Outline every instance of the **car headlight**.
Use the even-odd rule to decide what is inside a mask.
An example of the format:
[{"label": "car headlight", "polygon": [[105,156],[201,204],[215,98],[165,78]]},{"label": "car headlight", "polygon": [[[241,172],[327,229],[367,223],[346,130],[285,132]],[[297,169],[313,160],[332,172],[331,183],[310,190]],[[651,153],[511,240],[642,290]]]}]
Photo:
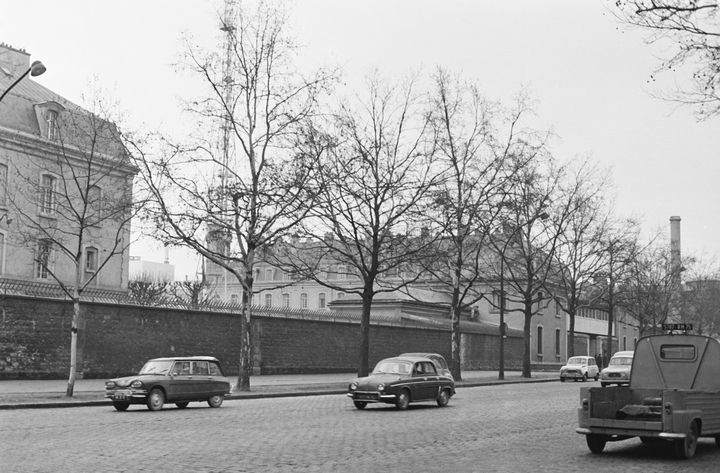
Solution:
[{"label": "car headlight", "polygon": [[377,388],[379,392],[380,391],[384,391],[385,386],[384,385],[382,382],[381,384],[379,384]]},{"label": "car headlight", "polygon": [[353,391],[357,389],[358,386],[356,382],[352,382],[349,386],[349,390]]},{"label": "car headlight", "polygon": [[143,383],[139,380],[135,380],[129,385],[133,388],[141,388],[143,387]]},{"label": "car headlight", "polygon": [[106,381],[105,385],[106,389],[113,389],[116,387],[116,383],[112,381]]}]

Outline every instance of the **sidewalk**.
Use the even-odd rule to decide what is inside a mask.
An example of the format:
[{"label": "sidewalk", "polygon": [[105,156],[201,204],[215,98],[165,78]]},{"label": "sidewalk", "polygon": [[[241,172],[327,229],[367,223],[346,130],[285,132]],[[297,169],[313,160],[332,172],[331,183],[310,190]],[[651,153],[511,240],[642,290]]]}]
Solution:
[{"label": "sidewalk", "polygon": [[[73,397],[69,398],[65,395],[68,380],[0,380],[0,409],[71,407],[98,405],[111,405],[110,401],[103,398],[105,379],[82,379],[75,382]],[[356,373],[328,374],[272,375],[252,376],[250,380],[251,392],[231,393],[225,400],[336,394],[345,394],[350,381],[356,377]],[[455,383],[457,388],[504,384],[558,381],[557,372],[534,372],[531,378],[522,378],[520,371],[505,371],[505,380],[499,381],[497,371],[474,371],[462,371],[462,381]]]}]

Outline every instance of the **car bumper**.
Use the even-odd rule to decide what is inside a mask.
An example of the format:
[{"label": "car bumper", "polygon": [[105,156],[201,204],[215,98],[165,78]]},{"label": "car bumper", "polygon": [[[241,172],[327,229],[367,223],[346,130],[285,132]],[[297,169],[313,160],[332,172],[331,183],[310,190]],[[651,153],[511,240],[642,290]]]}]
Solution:
[{"label": "car bumper", "polygon": [[116,388],[118,389],[107,390],[104,397],[115,402],[144,403],[147,399],[148,391],[144,389],[122,388]]},{"label": "car bumper", "polygon": [[568,372],[560,375],[561,378],[572,379],[582,379],[583,377],[583,373],[575,372]]},{"label": "car bumper", "polygon": [[373,403],[395,403],[397,399],[396,394],[387,394],[378,392],[368,391],[355,391],[346,394],[354,401]]}]

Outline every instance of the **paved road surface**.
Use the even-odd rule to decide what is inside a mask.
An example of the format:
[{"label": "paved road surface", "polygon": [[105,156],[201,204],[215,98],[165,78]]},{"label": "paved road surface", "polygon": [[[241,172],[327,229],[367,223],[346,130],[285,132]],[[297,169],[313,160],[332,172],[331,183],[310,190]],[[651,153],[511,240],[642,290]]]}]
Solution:
[{"label": "paved road surface", "polygon": [[579,383],[541,383],[459,389],[447,408],[437,408],[434,404],[412,405],[406,412],[380,405],[357,411],[346,397],[339,395],[228,401],[218,410],[196,402],[184,410],[168,407],[159,412],[149,412],[142,406],[134,406],[122,414],[107,406],[0,411],[0,470],[11,472],[167,471],[172,472],[410,472],[497,472],[642,472],[717,471],[720,455],[712,440],[701,439],[696,458],[687,461],[675,460],[668,449],[646,447],[637,439],[608,444],[604,455],[590,455],[583,438],[575,433]]}]

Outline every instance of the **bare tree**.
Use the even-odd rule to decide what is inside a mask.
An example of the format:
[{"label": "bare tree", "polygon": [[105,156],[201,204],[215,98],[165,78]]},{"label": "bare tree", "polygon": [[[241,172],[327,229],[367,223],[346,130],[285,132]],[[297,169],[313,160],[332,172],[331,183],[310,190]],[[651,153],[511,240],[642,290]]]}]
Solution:
[{"label": "bare tree", "polygon": [[523,117],[529,112],[525,96],[519,96],[513,109],[505,110],[483,98],[475,85],[450,76],[445,70],[439,68],[434,77],[435,87],[431,97],[431,121],[437,144],[436,163],[442,163],[445,175],[440,185],[433,192],[433,205],[428,214],[434,220],[434,227],[442,229],[442,238],[438,245],[436,255],[423,270],[430,275],[429,287],[434,291],[446,294],[450,301],[450,315],[452,331],[451,350],[451,371],[456,380],[461,380],[460,338],[460,319],[462,312],[485,296],[479,286],[485,277],[484,255],[487,250],[487,235],[495,225],[508,182],[523,163],[511,157],[520,154],[520,149],[528,140],[528,131],[522,128]]},{"label": "bare tree", "polygon": [[35,248],[35,277],[55,280],[73,304],[69,374],[66,396],[72,396],[78,368],[78,334],[82,327],[82,303],[85,290],[100,283],[102,273],[119,288],[127,282],[122,280],[124,257],[130,243],[130,221],[139,207],[133,201],[133,177],[137,171],[130,163],[118,128],[107,117],[102,100],[94,98],[93,113],[67,102],[51,126],[50,136],[56,141],[50,148],[52,157],[29,155],[27,161],[17,166],[17,177],[22,184],[8,199],[18,217],[18,233],[27,247]]},{"label": "bare tree", "polygon": [[570,210],[563,229],[558,235],[558,243],[554,261],[555,267],[549,280],[547,289],[561,309],[568,314],[569,322],[567,355],[572,358],[574,351],[575,317],[581,308],[591,306],[599,295],[596,291],[591,291],[599,275],[604,269],[604,237],[607,232],[610,216],[610,208],[605,204],[607,196],[603,191],[610,184],[607,172],[603,172],[588,158],[578,161],[573,173],[569,174],[569,181],[563,185],[559,198],[567,202]]},{"label": "bare tree", "polygon": [[690,86],[680,90],[674,99],[696,106],[699,117],[706,118],[718,115],[720,107],[720,5],[716,0],[617,0],[616,5],[616,14],[623,22],[647,30],[650,34],[648,41],[674,45],[669,56],[665,59],[656,72],[667,71],[675,72],[683,70],[690,71]]},{"label": "bare tree", "polygon": [[157,229],[156,235],[166,243],[191,247],[217,268],[216,279],[232,275],[242,287],[239,351],[239,372],[236,390],[250,390],[251,306],[253,290],[253,269],[257,260],[258,252],[295,228],[304,219],[314,197],[310,179],[317,168],[316,157],[306,153],[316,149],[303,144],[307,122],[316,112],[319,97],[330,83],[333,76],[322,70],[307,78],[293,66],[296,48],[285,32],[286,16],[282,10],[261,1],[256,10],[227,11],[221,24],[226,34],[225,55],[208,54],[188,45],[187,58],[188,67],[203,79],[209,90],[206,98],[188,104],[188,110],[198,118],[199,134],[191,137],[188,145],[166,144],[165,153],[158,159],[151,158],[140,145],[135,148],[145,187],[155,201],[151,209]]},{"label": "bare tree", "polygon": [[531,321],[533,317],[547,304],[548,298],[546,294],[549,277],[554,270],[554,263],[560,235],[573,210],[571,201],[556,199],[565,170],[555,165],[543,142],[535,148],[533,160],[521,167],[507,196],[505,206],[508,210],[503,213],[504,225],[502,231],[496,232],[490,240],[495,250],[490,257],[494,260],[488,263],[488,270],[495,272],[492,277],[494,292],[499,290],[501,313],[505,313],[506,301],[513,303],[506,312],[520,312],[523,316],[524,345],[522,363],[522,377],[531,377],[530,358]]},{"label": "bare tree", "polygon": [[[419,207],[438,177],[431,170],[432,143],[428,143],[428,120],[414,93],[412,81],[400,87],[389,87],[375,74],[368,80],[368,98],[355,108],[348,102],[340,104],[326,136],[332,137],[333,145],[322,165],[315,188],[318,194],[310,213],[312,218],[306,221],[298,233],[297,245],[283,244],[285,250],[278,253],[278,263],[303,278],[309,278],[327,287],[359,296],[362,301],[360,348],[358,370],[360,377],[368,374],[370,314],[374,296],[382,292],[394,292],[417,280],[419,273],[410,271],[419,257],[423,257],[433,238],[431,234],[422,230],[424,219]],[[333,279],[321,277],[332,266],[337,277]]]},{"label": "bare tree", "polygon": [[702,265],[698,263],[690,271],[682,295],[682,301],[681,322],[692,323],[696,333],[703,334],[715,338],[720,337],[720,273],[715,265]]},{"label": "bare tree", "polygon": [[142,274],[137,278],[129,281],[128,286],[128,296],[130,300],[143,304],[151,304],[162,300],[168,296],[168,290],[170,286],[170,282],[154,279],[149,274]]},{"label": "bare tree", "polygon": [[679,272],[681,268],[676,268],[672,259],[669,245],[655,242],[645,247],[635,251],[635,255],[632,259],[625,282],[628,287],[624,290],[621,305],[637,320],[641,336],[656,333],[661,324],[667,322],[669,317],[677,313],[680,305],[680,283]]}]

